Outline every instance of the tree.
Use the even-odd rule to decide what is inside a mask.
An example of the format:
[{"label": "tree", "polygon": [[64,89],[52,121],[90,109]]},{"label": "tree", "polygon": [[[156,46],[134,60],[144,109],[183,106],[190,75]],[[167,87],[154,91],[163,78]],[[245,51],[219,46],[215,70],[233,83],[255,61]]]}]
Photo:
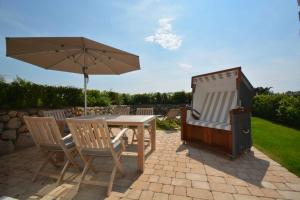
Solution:
[{"label": "tree", "polygon": [[271,89],[273,87],[256,87],[255,90],[255,94],[258,95],[265,94],[263,95],[268,95],[273,94],[273,90],[272,92]]}]

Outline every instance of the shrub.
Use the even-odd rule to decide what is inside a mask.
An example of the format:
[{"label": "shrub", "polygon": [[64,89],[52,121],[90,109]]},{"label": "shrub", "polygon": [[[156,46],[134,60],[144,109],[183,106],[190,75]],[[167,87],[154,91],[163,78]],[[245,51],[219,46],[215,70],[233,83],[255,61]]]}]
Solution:
[{"label": "shrub", "polygon": [[167,130],[176,130],[180,128],[181,124],[180,120],[178,119],[169,119],[161,120],[157,119],[156,121],[157,127],[158,129]]},{"label": "shrub", "polygon": [[258,95],[254,97],[254,100],[252,110],[253,115],[267,119],[287,125],[292,126],[298,128],[300,128],[300,96],[298,95],[276,94],[272,94],[274,95]]},{"label": "shrub", "polygon": [[[84,97],[83,90],[79,88],[69,87],[59,87],[37,84],[18,78],[10,83],[6,83],[4,79],[0,76],[0,108],[18,108],[39,107],[56,108],[72,106],[84,106]],[[112,91],[105,91],[101,92],[97,90],[88,90],[87,93],[88,106],[102,106],[126,104],[127,105],[154,104],[185,104],[191,102],[191,93],[182,92],[168,93],[155,93],[133,94],[134,95],[126,94],[122,94]]]}]

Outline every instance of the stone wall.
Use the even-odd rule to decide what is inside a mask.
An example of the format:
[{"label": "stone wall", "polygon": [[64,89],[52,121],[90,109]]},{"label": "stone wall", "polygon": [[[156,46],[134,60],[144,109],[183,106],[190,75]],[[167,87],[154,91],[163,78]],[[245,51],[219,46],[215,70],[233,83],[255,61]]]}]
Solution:
[{"label": "stone wall", "polygon": [[[34,144],[26,126],[23,119],[23,116],[43,116],[43,110],[51,110],[46,108],[40,109],[30,109],[14,110],[1,110],[0,113],[0,155],[11,153],[17,149],[33,146]],[[155,105],[129,105],[131,114],[135,114],[137,107],[153,107],[155,115],[165,115],[168,110],[172,108],[178,108],[183,105],[163,104],[157,104]],[[110,106],[106,107],[88,107],[88,115],[107,114],[112,114],[118,106]],[[78,116],[83,115],[84,111],[84,107],[75,107],[73,108],[65,108],[67,117]],[[125,104],[121,106],[126,106]]]}]

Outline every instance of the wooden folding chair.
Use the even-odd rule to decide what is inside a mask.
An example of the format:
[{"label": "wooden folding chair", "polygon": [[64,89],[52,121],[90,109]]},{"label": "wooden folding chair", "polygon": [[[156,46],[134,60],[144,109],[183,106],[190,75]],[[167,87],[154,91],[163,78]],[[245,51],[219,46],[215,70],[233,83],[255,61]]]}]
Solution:
[{"label": "wooden folding chair", "polygon": [[[53,177],[58,179],[56,183],[60,184],[66,171],[69,167],[74,166],[80,170],[81,169],[80,165],[76,163],[74,159],[78,153],[76,149],[75,144],[73,141],[71,134],[70,134],[62,138],[58,125],[53,117],[32,117],[24,116],[24,120],[28,128],[33,140],[39,149],[44,153],[45,157],[44,161],[42,163],[38,168],[33,176],[32,181],[35,181],[38,175],[43,175]],[[66,155],[67,160],[58,178],[52,174],[45,172],[41,172],[46,166],[49,162],[56,167],[58,167],[54,160],[54,155],[58,152],[62,152]]]},{"label": "wooden folding chair", "polygon": [[[152,115],[154,114],[154,110],[151,106],[151,108],[137,108],[136,113],[136,115]],[[137,127],[130,126],[129,128],[133,130],[133,134],[131,143],[134,143],[132,142],[137,141],[136,130]],[[150,132],[151,127],[150,124],[146,124],[145,126],[149,133],[150,135],[151,131]]]},{"label": "wooden folding chair", "polygon": [[69,134],[69,129],[65,121],[66,117],[66,114],[64,109],[54,109],[56,110],[51,110],[43,111],[43,116],[46,117],[53,117],[56,121],[59,127],[60,131],[64,134]]},{"label": "wooden folding chair", "polygon": [[166,114],[163,119],[165,120],[168,119],[176,119],[176,118],[180,113],[180,109],[170,109]]},{"label": "wooden folding chair", "polygon": [[[123,136],[127,129],[122,129],[119,133],[114,139],[111,139],[106,121],[102,119],[66,119],[67,123],[70,128],[71,133],[73,137],[77,148],[81,156],[85,163],[84,169],[82,173],[78,184],[76,189],[76,193],[79,190],[81,183],[103,186],[108,186],[107,195],[109,196],[111,192],[115,175],[117,170],[123,175],[124,173],[123,167],[120,161],[121,155],[125,148],[124,141],[122,140]],[[112,157],[115,163],[112,169],[109,182],[97,181],[85,181],[84,179],[88,171],[91,167],[93,160],[98,157]]]},{"label": "wooden folding chair", "polygon": [[[115,108],[112,114],[117,115],[129,115],[130,113],[130,107],[119,106]],[[114,125],[110,125],[108,126],[109,130],[109,131],[111,135],[111,137],[114,137],[114,135],[112,131],[112,128],[116,128],[121,129],[125,128],[122,126]]]}]

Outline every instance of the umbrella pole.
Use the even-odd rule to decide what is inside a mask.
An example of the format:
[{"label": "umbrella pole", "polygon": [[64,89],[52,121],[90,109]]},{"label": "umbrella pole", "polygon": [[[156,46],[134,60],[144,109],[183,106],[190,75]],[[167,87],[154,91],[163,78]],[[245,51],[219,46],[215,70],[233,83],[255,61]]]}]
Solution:
[{"label": "umbrella pole", "polygon": [[84,116],[87,116],[87,78],[88,80],[87,74],[84,74]]}]

